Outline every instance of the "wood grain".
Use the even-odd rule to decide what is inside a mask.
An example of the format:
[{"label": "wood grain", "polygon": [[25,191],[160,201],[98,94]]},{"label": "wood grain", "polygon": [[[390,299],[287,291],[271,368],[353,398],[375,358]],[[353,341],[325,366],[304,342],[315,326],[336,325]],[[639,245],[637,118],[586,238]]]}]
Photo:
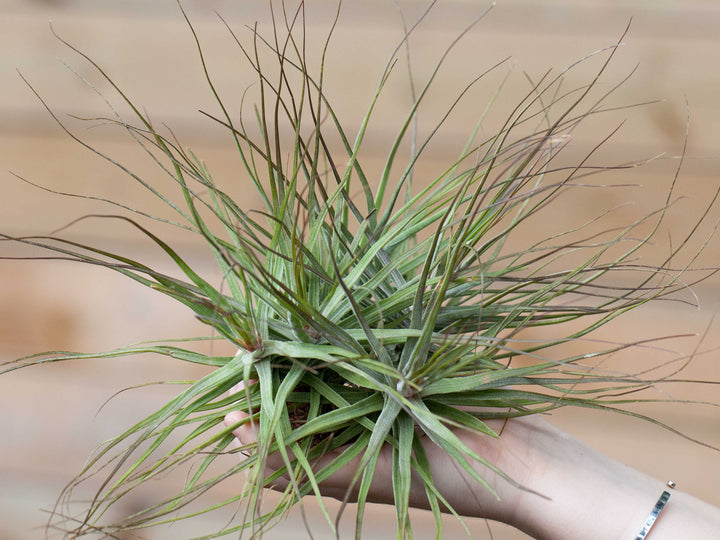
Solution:
[{"label": "wood grain", "polygon": [[[689,148],[677,195],[684,197],[669,216],[666,239],[647,250],[649,259],[663,257],[672,239],[680,238],[720,185],[720,69],[720,3],[714,1],[512,0],[501,2],[462,41],[444,65],[421,113],[421,132],[429,132],[458,93],[474,77],[507,56],[508,62],[479,82],[443,128],[418,170],[418,177],[430,177],[452,159],[508,70],[512,75],[488,116],[487,130],[493,129],[530,86],[523,72],[535,81],[549,68],[556,74],[579,58],[616,42],[632,16],[631,28],[601,87],[610,88],[638,66],[636,72],[609,103],[615,106],[661,99],[661,103],[597,117],[589,130],[574,134],[568,155],[578,157],[624,120],[626,125],[598,156],[605,163],[618,163],[664,153],[667,157],[629,173],[604,175],[596,184],[639,184],[644,188],[578,189],[544,225],[515,240],[518,250],[540,236],[631,200],[634,205],[610,216],[608,228],[661,205],[675,169],[690,114]],[[48,26],[97,60],[111,77],[159,123],[166,122],[207,162],[214,174],[248,207],[257,207],[225,133],[197,111],[217,111],[201,73],[192,37],[174,1],[114,0],[5,0],[0,7],[0,179],[0,232],[13,235],[48,233],[87,213],[112,211],[106,204],[55,195],[24,184],[8,171],[53,190],[120,200],[151,213],[168,215],[162,205],[130,182],[122,172],[68,138],[20,78],[18,69],[73,132],[161,187],[171,185],[122,131],[70,118],[112,115],[102,95],[125,116],[129,111],[86,61],[54,39]],[[107,397],[124,387],[149,380],[196,377],[204,371],[143,357],[129,360],[79,363],[15,372],[0,379],[0,538],[35,539],[45,516],[37,509],[50,507],[60,489],[80,467],[93,446],[166,400],[172,389],[140,390],[113,400],[96,419],[95,414]],[[55,262],[34,263],[2,260],[0,264],[0,360],[49,349],[98,350],[150,339],[207,332],[185,309],[107,272]],[[553,421],[607,453],[720,505],[718,454],[655,427],[617,416],[563,410]],[[356,133],[389,54],[404,32],[392,1],[346,1],[328,56],[327,92],[351,133]],[[215,84],[237,112],[242,91],[252,83],[254,74],[214,12],[218,11],[249,44],[248,23],[267,32],[270,19],[265,1],[187,0],[184,4],[202,42]],[[604,330],[597,339],[624,341],[653,336],[703,332],[719,307],[720,279],[712,279],[698,289],[702,312],[668,303],[645,309]],[[441,1],[411,39],[412,67],[417,84],[427,78],[446,46],[489,4],[472,0]],[[380,171],[390,143],[411,104],[403,53],[380,103],[362,159],[369,170]],[[134,254],[171,272],[166,259],[130,229],[97,219],[71,229],[75,237]],[[655,407],[646,411],[711,444],[720,445],[716,407]],[[310,55],[318,53],[336,5],[335,1],[311,0],[307,12]],[[162,225],[158,230],[209,275],[220,279],[197,240]],[[650,365],[671,353],[648,347],[611,360],[618,370]],[[691,377],[719,380],[717,354],[699,355],[689,370]],[[392,527],[392,511],[375,509],[367,536],[379,538]],[[567,74],[566,87],[584,84],[600,64],[594,58]],[[716,401],[716,389],[679,389],[677,396]],[[152,539],[185,537],[201,531],[174,528],[146,535]],[[297,514],[267,538],[286,538],[299,530]],[[698,341],[687,337],[666,346],[675,352],[691,354]],[[718,241],[712,242],[699,264],[717,265],[720,260]],[[416,19],[427,2],[402,1],[408,20]],[[710,351],[719,346],[715,323],[700,348]],[[525,538],[502,526],[492,526],[495,539]],[[419,538],[431,528],[429,515],[417,513]],[[0,244],[2,256],[26,254],[18,248]],[[472,522],[471,527],[479,538],[485,537],[485,524]],[[449,519],[447,538],[463,534]],[[196,525],[210,531],[218,524],[211,519]],[[316,538],[328,537],[320,524]]]}]

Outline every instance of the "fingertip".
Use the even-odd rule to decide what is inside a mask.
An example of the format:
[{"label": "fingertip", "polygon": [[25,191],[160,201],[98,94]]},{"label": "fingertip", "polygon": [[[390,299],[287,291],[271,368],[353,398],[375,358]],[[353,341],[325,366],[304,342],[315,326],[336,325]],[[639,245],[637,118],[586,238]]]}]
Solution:
[{"label": "fingertip", "polygon": [[[232,395],[244,391],[246,387],[245,382],[244,380],[241,380],[229,390],[229,394]],[[248,387],[249,387],[256,383],[258,381],[255,379],[251,379],[249,380],[248,381]]]},{"label": "fingertip", "polygon": [[224,423],[227,427],[234,427],[232,432],[240,444],[245,445],[254,443],[256,441],[257,435],[256,429],[249,422],[245,421],[249,415],[241,411],[232,411],[225,416]]},{"label": "fingertip", "polygon": [[232,411],[227,414],[224,419],[224,423],[226,427],[229,427],[237,424],[245,419],[248,415],[241,411]]}]

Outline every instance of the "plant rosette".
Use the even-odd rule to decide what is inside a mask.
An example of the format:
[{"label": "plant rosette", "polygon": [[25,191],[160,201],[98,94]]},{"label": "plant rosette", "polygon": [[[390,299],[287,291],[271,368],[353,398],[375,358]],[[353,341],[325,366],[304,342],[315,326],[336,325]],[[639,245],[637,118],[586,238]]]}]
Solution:
[{"label": "plant rosette", "polygon": [[[119,253],[74,241],[59,234],[3,239],[50,251],[56,257],[106,267],[181,303],[238,351],[234,356],[210,355],[176,343],[147,343],[102,353],[53,353],[21,359],[5,366],[5,370],[63,360],[153,353],[215,368],[152,414],[99,448],[61,496],[50,523],[73,537],[88,534],[116,535],[242,503],[235,519],[214,535],[242,532],[258,536],[307,495],[315,494],[334,531],[339,521],[324,508],[318,484],[351,461],[359,462],[353,484],[357,501],[356,535],[360,537],[365,504],[381,448],[391,447],[398,537],[412,533],[408,510],[411,476],[422,482],[439,531],[447,504],[436,490],[422,437],[445,450],[470,477],[492,491],[474,465],[494,466],[462,443],[458,429],[497,436],[486,421],[541,413],[568,406],[614,411],[654,421],[626,407],[649,399],[636,393],[663,382],[648,372],[625,374],[602,369],[602,359],[634,344],[618,344],[576,355],[552,355],[566,344],[582,340],[626,312],[656,299],[671,299],[715,270],[692,270],[691,239],[716,208],[714,197],[688,233],[657,266],[637,262],[643,248],[656,236],[673,201],[674,180],[665,205],[621,228],[597,229],[604,215],[589,216],[584,224],[528,242],[518,232],[529,227],[543,228],[543,215],[560,211],[567,192],[584,189],[601,173],[635,168],[639,163],[598,167],[589,163],[610,134],[572,164],[563,157],[574,130],[611,109],[606,102],[616,88],[599,85],[620,43],[591,54],[556,75],[549,72],[529,85],[526,94],[496,127],[485,125],[484,104],[467,139],[438,175],[418,185],[413,176],[432,140],[465,95],[504,63],[490,64],[460,92],[426,135],[420,136],[416,120],[441,67],[459,40],[487,14],[480,14],[447,49],[421,86],[412,86],[412,102],[387,150],[381,173],[371,176],[362,164],[368,131],[387,82],[398,75],[396,63],[431,7],[407,30],[388,60],[356,134],[351,138],[325,92],[325,54],[332,46],[330,29],[316,70],[306,58],[304,3],[273,11],[274,33],[265,37],[255,28],[244,29],[249,39],[225,23],[229,35],[256,75],[255,84],[245,92],[240,116],[228,108],[214,82],[200,41],[182,6],[217,112],[203,112],[209,121],[225,129],[264,208],[243,208],[229,193],[237,179],[215,180],[206,166],[166,129],[158,129],[91,57],[62,38],[58,38],[93,67],[135,116],[131,122],[114,112],[107,120],[128,133],[173,183],[176,194],[165,193],[112,158],[93,150],[164,202],[175,216],[171,221],[107,200],[120,214],[86,219],[113,219],[136,228],[171,258],[183,277],[170,276]],[[179,467],[190,470],[182,490],[116,523],[106,521],[107,509],[151,481]],[[153,220],[178,226],[203,239],[222,273],[222,283],[210,283],[152,229]],[[191,505],[220,482],[234,482],[243,471],[248,477],[235,496],[199,511]],[[98,473],[106,476],[80,515],[66,513],[76,488]],[[566,74],[595,61],[598,70],[584,86],[566,91],[561,84]],[[236,449],[232,430],[250,421],[257,427],[257,442]],[[286,486],[272,509],[261,505],[264,490],[282,476]],[[242,453],[244,458],[218,472],[213,468],[221,455]],[[284,465],[266,477],[265,466],[270,455],[280,456]],[[39,99],[70,137],[92,148],[66,127],[36,91]],[[232,410],[246,413],[239,423],[224,427],[223,420]],[[545,339],[522,339],[535,327],[547,335]],[[337,458],[319,468],[315,465],[331,452]]]}]

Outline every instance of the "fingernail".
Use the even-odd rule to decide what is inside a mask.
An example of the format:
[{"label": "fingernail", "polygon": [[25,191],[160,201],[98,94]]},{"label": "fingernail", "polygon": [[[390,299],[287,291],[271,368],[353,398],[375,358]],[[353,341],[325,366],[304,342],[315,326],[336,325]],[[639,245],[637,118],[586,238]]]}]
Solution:
[{"label": "fingernail", "polygon": [[225,416],[224,421],[225,427],[229,427],[243,420],[247,416],[240,411],[232,411]]}]

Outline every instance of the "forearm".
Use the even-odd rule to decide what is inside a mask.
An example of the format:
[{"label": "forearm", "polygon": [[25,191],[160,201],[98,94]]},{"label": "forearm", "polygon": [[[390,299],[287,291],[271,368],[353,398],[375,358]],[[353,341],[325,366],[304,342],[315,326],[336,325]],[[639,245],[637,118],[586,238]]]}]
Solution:
[{"label": "forearm", "polygon": [[[425,451],[432,470],[433,486],[454,510],[461,515],[486,518],[507,523],[539,539],[558,540],[581,538],[585,540],[633,540],[666,487],[664,483],[607,457],[535,416],[488,423],[501,437],[495,438],[463,430],[456,433],[466,445],[511,478],[511,482],[484,466],[477,464],[477,471],[495,491],[497,498],[475,480],[439,447],[426,440]],[[715,539],[720,528],[720,510],[678,490],[672,490],[671,497],[648,536],[648,540],[675,540],[681,538],[700,540]],[[392,452],[387,446],[379,457],[368,501],[393,504]],[[357,460],[321,483],[320,488],[325,495],[345,500],[356,470]],[[411,506],[429,508],[423,481],[415,477],[410,500]],[[234,431],[244,445],[256,441],[256,433],[249,423]],[[269,473],[283,466],[283,461],[275,454],[268,458]],[[233,425],[245,416],[237,412],[228,414],[226,424]],[[321,468],[337,457],[337,451],[322,458],[317,465]],[[282,489],[287,485],[279,478],[275,485]],[[348,500],[355,500],[351,492]]]},{"label": "forearm", "polygon": [[549,540],[573,538],[594,539],[634,539],[663,491],[670,490],[671,497],[648,535],[649,540],[675,539],[680,538],[706,539],[715,538],[720,528],[720,510],[680,491],[667,488],[664,483],[618,462],[596,451],[579,441],[543,422],[534,424],[531,444],[522,464],[508,462],[525,487],[541,493],[543,497],[521,490],[511,508],[505,508],[500,518],[536,538]]},{"label": "forearm", "polygon": [[543,494],[546,498],[522,492],[518,500],[514,518],[517,527],[540,539],[565,539],[569,538],[600,539],[633,539],[663,490],[663,484],[588,447],[578,440],[552,428],[538,433],[531,452],[532,461],[527,465],[533,469],[527,477],[527,487]]}]

